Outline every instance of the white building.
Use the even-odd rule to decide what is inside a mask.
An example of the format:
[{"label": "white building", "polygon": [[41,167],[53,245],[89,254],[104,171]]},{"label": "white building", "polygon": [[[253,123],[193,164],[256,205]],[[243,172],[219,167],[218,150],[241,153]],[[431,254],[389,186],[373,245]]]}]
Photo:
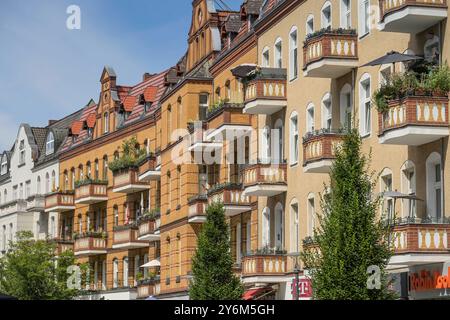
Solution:
[{"label": "white building", "polygon": [[15,239],[17,232],[26,231],[31,231],[36,239],[56,238],[58,234],[58,218],[57,213],[45,213],[45,194],[59,189],[59,168],[58,151],[60,146],[68,134],[70,125],[74,119],[80,116],[78,112],[58,121],[50,121],[48,126],[43,128],[33,127],[27,124],[20,125],[16,139],[11,150],[3,152],[0,159],[0,255],[4,254],[8,248],[9,242]]}]

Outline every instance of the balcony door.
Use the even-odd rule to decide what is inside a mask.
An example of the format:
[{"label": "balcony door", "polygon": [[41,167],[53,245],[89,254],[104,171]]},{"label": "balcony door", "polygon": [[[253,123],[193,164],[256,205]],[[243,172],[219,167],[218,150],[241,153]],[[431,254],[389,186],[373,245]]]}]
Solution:
[{"label": "balcony door", "polygon": [[443,201],[442,186],[442,172],[441,157],[438,153],[434,152],[428,158],[426,162],[427,178],[427,218],[433,219],[433,222],[440,222],[442,218],[442,205]]},{"label": "balcony door", "polygon": [[281,203],[278,203],[275,209],[275,246],[278,250],[282,250],[284,247],[284,235],[283,228],[284,230],[283,221],[283,207]]}]

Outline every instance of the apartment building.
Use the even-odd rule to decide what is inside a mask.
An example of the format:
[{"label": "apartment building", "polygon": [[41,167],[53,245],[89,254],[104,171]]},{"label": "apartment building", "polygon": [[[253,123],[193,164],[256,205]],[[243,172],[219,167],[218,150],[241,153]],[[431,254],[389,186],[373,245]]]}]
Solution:
[{"label": "apartment building", "polygon": [[54,214],[46,213],[44,209],[44,195],[57,189],[59,185],[59,164],[58,157],[59,149],[68,132],[68,128],[73,118],[77,116],[77,112],[58,121],[50,121],[47,127],[32,127],[27,124],[20,125],[16,139],[11,150],[3,152],[1,159],[0,186],[1,193],[0,204],[0,254],[6,253],[9,247],[10,241],[15,241],[17,232],[26,231],[33,232],[35,239],[55,238],[58,220]]}]

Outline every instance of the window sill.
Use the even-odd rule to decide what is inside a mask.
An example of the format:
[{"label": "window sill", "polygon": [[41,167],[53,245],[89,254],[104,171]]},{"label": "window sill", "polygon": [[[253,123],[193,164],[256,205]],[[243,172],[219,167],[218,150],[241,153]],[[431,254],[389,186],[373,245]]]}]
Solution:
[{"label": "window sill", "polygon": [[19,164],[18,167],[19,168],[20,168],[26,165],[26,163],[21,163],[23,164]]},{"label": "window sill", "polygon": [[297,76],[289,80],[289,84],[291,84],[295,82],[299,79],[298,74]]},{"label": "window sill", "polygon": [[366,33],[360,36],[359,35],[359,39],[360,41],[366,38],[370,35],[370,31]]},{"label": "window sill", "polygon": [[300,163],[296,162],[291,164],[290,163],[290,168],[293,168],[291,169],[296,168],[297,168],[299,164]]},{"label": "window sill", "polygon": [[367,139],[371,137],[371,133],[366,133],[361,135],[361,139]]}]

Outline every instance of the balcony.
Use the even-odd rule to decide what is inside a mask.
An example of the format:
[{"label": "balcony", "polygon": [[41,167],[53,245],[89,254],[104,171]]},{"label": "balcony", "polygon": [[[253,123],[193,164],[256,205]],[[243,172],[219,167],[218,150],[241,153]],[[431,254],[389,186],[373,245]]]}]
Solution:
[{"label": "balcony", "polygon": [[27,199],[27,211],[30,212],[41,212],[45,211],[45,197],[40,195],[36,195]]},{"label": "balcony", "polygon": [[74,250],[75,256],[84,256],[101,255],[107,253],[107,242],[106,235],[97,233],[89,233],[87,234],[77,235],[74,245]]},{"label": "balcony", "polygon": [[11,201],[0,205],[0,213],[1,215],[5,215],[15,213],[27,212],[27,205],[26,201],[22,200],[14,200],[16,201]]},{"label": "balcony", "polygon": [[160,276],[156,276],[152,278],[139,281],[137,287],[137,299],[145,299],[151,296],[158,295],[160,291]]},{"label": "balcony", "polygon": [[141,182],[139,179],[139,167],[131,167],[120,170],[113,171],[113,193],[122,193],[129,194],[144,191],[150,189],[150,185],[146,182]]},{"label": "balcony", "polygon": [[188,222],[194,224],[200,224],[206,222],[206,210],[208,202],[208,199],[206,195],[199,195],[194,197],[193,197],[188,201],[189,205],[188,214]]},{"label": "balcony", "polygon": [[262,164],[257,164],[246,167],[243,171],[244,183],[244,195],[247,196],[270,197],[286,192],[287,192],[287,168],[286,164],[275,165],[267,164]]},{"label": "balcony", "polygon": [[161,163],[161,157],[160,155],[156,155],[150,154],[152,155],[147,156],[147,158],[142,161],[139,166],[139,182],[145,182],[147,183],[151,181],[156,181],[161,179],[161,169],[160,171]]},{"label": "balcony", "polygon": [[434,25],[447,18],[447,0],[379,0],[380,12],[380,22],[377,28],[382,31],[389,32],[418,33]]},{"label": "balcony", "polygon": [[207,123],[200,121],[189,123],[188,130],[191,135],[191,140],[192,138],[191,144],[188,149],[188,151],[193,152],[214,151],[222,148],[224,143],[220,142],[207,141]]},{"label": "balcony", "polygon": [[74,191],[69,191],[67,192],[56,192],[45,196],[45,212],[60,212],[58,213],[65,212],[75,210],[74,197]]},{"label": "balcony", "polygon": [[153,217],[144,217],[140,220],[139,225],[139,227],[138,240],[143,241],[149,241],[151,242],[156,241],[160,241],[160,234],[159,230],[160,226],[160,215],[156,215]]},{"label": "balcony", "polygon": [[262,282],[275,283],[280,282],[287,273],[287,256],[284,254],[256,254],[254,255],[245,256],[242,261],[242,275],[244,283]]},{"label": "balcony", "polygon": [[244,113],[251,114],[258,114],[271,115],[287,107],[287,80],[286,69],[279,69],[261,68],[253,79],[250,80],[245,90],[245,104]]},{"label": "balcony", "polygon": [[81,181],[76,183],[75,188],[75,204],[93,204],[103,202],[108,200],[107,189],[108,181],[99,181],[87,180],[85,181]]},{"label": "balcony", "polygon": [[251,117],[247,114],[243,114],[244,105],[237,103],[230,103],[221,101],[210,109],[207,115],[208,127],[208,131],[205,141],[214,141],[218,142],[226,140],[235,140],[232,138],[244,136],[249,133],[251,129]]},{"label": "balcony", "polygon": [[305,173],[329,173],[333,162],[336,157],[336,149],[342,144],[344,136],[341,131],[322,130],[317,132],[311,133],[304,137],[303,142],[304,163],[303,165]]},{"label": "balcony", "polygon": [[388,111],[379,114],[379,142],[382,144],[399,145],[418,146],[432,142],[440,139],[449,136],[448,97],[416,96],[411,96],[401,99],[390,101]]},{"label": "balcony", "polygon": [[390,261],[391,265],[408,265],[435,263],[443,262],[447,261],[450,253],[450,221],[434,221],[434,219],[428,219],[406,218],[398,222],[393,228],[393,247],[395,254]]},{"label": "balcony", "polygon": [[128,225],[126,226],[114,227],[113,238],[113,242],[112,249],[124,249],[128,250],[148,247],[149,245],[148,241],[143,241],[139,240],[139,227],[132,225]]},{"label": "balcony", "polygon": [[227,183],[229,184],[224,184],[213,187],[208,193],[208,199],[209,203],[218,202],[223,203],[225,211],[226,216],[232,217],[245,212],[251,211],[252,208],[250,198],[249,196],[244,196],[244,192],[241,184]]},{"label": "balcony", "polygon": [[73,251],[74,249],[74,241],[68,240],[61,240],[57,239],[56,241],[55,239],[56,247],[56,255],[59,256],[63,253],[69,251]]},{"label": "balcony", "polygon": [[358,38],[355,30],[328,30],[330,29],[313,34],[306,39],[303,50],[304,52],[304,67],[303,69],[305,77],[326,78],[333,79],[338,78],[348,73],[354,68],[358,68]]}]

